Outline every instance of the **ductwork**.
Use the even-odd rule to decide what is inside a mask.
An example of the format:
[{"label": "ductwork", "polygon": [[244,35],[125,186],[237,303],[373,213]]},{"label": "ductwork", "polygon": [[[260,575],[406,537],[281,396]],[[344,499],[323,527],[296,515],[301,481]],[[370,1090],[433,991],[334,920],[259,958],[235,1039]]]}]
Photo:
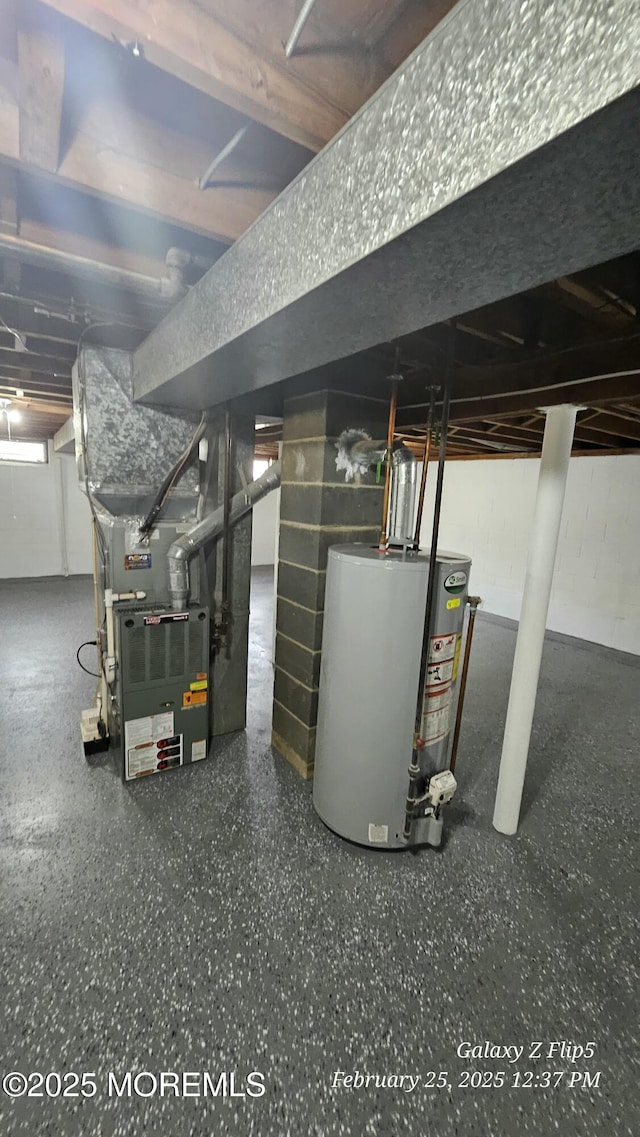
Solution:
[{"label": "ductwork", "polygon": [[389,528],[389,541],[413,544],[413,523],[417,484],[417,465],[414,455],[406,445],[395,446],[392,455],[392,475]]},{"label": "ductwork", "polygon": [[[224,507],[220,506],[170,546],[168,553],[169,589],[173,610],[180,611],[186,606],[189,592],[188,579],[188,564],[191,558],[205,545],[216,539],[221,535],[224,525]],[[233,525],[252,509],[256,503],[281,484],[281,462],[275,462],[256,480],[234,496],[231,500],[229,516],[229,524]]]},{"label": "ductwork", "polygon": [[336,470],[345,470],[345,478],[347,482],[353,480],[357,474],[363,474],[378,463],[384,461],[387,447],[385,442],[372,440],[365,430],[359,429],[347,429],[340,435],[336,444],[337,453],[336,460]]},{"label": "ductwork", "polygon": [[[388,538],[389,542],[413,543],[412,528],[417,481],[417,469],[414,455],[404,443],[395,443],[391,454],[392,478],[389,533]],[[385,441],[371,440],[364,430],[351,429],[343,431],[337,443],[336,469],[345,471],[345,480],[350,481],[358,474],[364,473],[385,460],[388,445]]]}]

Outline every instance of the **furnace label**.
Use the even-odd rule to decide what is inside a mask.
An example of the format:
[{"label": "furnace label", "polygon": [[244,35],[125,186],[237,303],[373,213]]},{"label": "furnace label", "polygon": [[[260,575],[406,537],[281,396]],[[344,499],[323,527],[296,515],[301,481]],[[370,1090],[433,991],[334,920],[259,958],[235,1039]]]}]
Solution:
[{"label": "furnace label", "polygon": [[153,716],[148,716],[125,722],[125,745],[127,749],[149,742],[154,742],[164,737],[171,737],[174,733],[174,713],[170,711]]},{"label": "furnace label", "polygon": [[193,741],[191,748],[191,761],[194,762],[205,759],[207,754],[207,744],[206,739]]},{"label": "furnace label", "polygon": [[146,552],[144,553],[134,553],[125,555],[124,562],[125,570],[132,570],[149,569],[152,565],[152,557],[151,553]]},{"label": "furnace label", "polygon": [[183,764],[183,735],[174,735],[174,712],[165,712],[161,714],[128,721],[125,725],[126,781],[155,773]]},{"label": "furnace label", "polygon": [[154,626],[166,623],[184,622],[189,620],[189,612],[174,613],[144,616],[144,624],[148,626]]}]

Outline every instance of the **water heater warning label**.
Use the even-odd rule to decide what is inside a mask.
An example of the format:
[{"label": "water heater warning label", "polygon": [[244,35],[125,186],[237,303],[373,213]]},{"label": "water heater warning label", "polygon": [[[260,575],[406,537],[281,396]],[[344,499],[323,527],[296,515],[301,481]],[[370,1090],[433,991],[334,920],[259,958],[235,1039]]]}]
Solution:
[{"label": "water heater warning label", "polygon": [[380,824],[370,823],[368,827],[368,838],[370,843],[388,843],[388,826]]},{"label": "water heater warning label", "polygon": [[430,637],[426,684],[428,690],[443,684],[450,684],[453,678],[456,648],[457,635],[455,633]]},{"label": "water heater warning label", "polygon": [[457,636],[455,632],[450,634],[432,636],[430,640],[429,653],[429,662],[453,659],[455,654],[456,642]]},{"label": "water heater warning label", "polygon": [[457,634],[452,633],[431,637],[430,642],[425,685],[421,731],[421,736],[426,745],[432,745],[446,737],[449,731],[453,694],[454,669],[456,664]]}]

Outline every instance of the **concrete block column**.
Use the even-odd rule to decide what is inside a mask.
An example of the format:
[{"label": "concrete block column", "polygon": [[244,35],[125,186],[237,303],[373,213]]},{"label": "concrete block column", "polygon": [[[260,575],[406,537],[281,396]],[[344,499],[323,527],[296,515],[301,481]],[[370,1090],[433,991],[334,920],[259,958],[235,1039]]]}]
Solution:
[{"label": "concrete block column", "polygon": [[327,557],[330,545],[358,542],[377,544],[380,532],[383,486],[372,472],[346,484],[343,471],[336,471],[336,440],[345,428],[362,428],[374,439],[386,438],[388,405],[382,401],[331,390],[324,390],[287,400],[284,412],[273,721],[272,745],[305,778],[313,776]]}]

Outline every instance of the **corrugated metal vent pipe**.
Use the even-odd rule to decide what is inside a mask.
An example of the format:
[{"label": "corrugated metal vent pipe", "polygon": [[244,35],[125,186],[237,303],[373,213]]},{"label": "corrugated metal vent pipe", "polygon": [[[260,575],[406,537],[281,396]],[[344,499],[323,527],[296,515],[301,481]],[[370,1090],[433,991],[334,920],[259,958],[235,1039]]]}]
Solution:
[{"label": "corrugated metal vent pipe", "polygon": [[[224,506],[220,506],[170,546],[168,551],[169,589],[173,610],[180,611],[186,606],[188,598],[188,564],[190,559],[206,544],[216,539],[222,534],[224,526]],[[281,484],[281,462],[274,462],[260,477],[234,496],[231,500],[229,515],[229,524],[233,525],[252,509],[257,502]]]}]

